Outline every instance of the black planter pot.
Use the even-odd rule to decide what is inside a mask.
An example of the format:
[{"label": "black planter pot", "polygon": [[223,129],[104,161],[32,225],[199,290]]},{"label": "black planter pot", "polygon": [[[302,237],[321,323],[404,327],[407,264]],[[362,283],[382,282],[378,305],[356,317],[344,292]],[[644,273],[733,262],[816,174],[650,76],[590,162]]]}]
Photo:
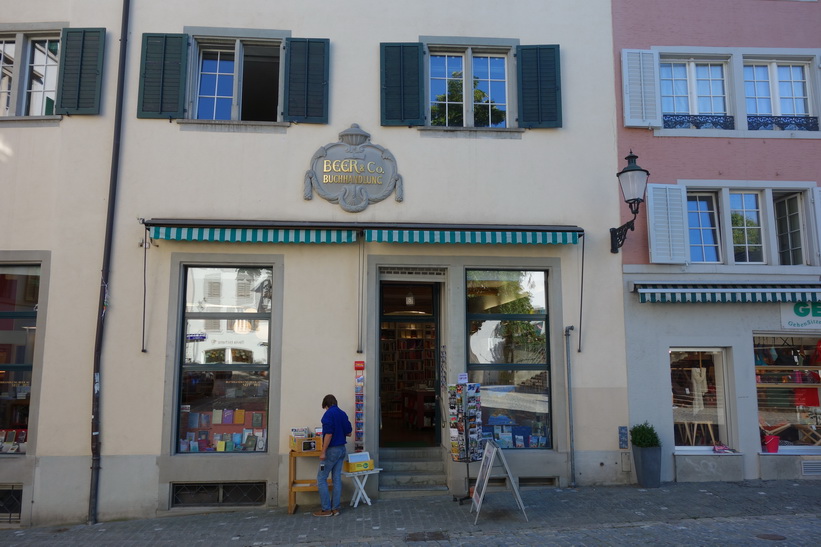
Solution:
[{"label": "black planter pot", "polygon": [[633,446],[632,448],[637,477],[639,485],[645,488],[656,488],[660,487],[661,479],[661,447],[641,447]]}]

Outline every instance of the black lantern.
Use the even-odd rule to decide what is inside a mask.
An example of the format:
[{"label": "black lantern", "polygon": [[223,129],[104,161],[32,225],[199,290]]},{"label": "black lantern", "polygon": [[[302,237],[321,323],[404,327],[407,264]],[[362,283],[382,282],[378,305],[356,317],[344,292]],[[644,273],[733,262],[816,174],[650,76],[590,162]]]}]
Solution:
[{"label": "black lantern", "polygon": [[616,175],[618,179],[624,199],[633,215],[633,219],[619,227],[610,229],[611,239],[611,253],[618,253],[618,249],[623,246],[628,230],[634,230],[634,222],[640,210],[640,205],[644,200],[645,193],[649,172],[636,164],[637,155],[631,151],[625,158],[628,163],[626,167]]}]

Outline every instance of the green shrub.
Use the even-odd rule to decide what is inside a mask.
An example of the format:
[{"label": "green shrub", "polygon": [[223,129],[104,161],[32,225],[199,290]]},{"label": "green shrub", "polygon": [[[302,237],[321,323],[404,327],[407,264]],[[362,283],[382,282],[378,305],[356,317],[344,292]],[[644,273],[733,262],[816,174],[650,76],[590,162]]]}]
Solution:
[{"label": "green shrub", "polygon": [[632,426],[630,430],[631,441],[633,446],[642,447],[660,447],[661,443],[660,439],[653,425],[646,422]]}]

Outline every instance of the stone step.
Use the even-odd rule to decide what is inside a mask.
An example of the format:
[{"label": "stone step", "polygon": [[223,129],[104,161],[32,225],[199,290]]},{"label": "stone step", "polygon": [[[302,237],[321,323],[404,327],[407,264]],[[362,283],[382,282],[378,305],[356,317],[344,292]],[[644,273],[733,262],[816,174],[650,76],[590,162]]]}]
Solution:
[{"label": "stone step", "polygon": [[446,485],[446,476],[443,474],[429,474],[414,472],[399,472],[385,473],[384,471],[380,473],[379,483],[381,491],[383,487],[437,487]]},{"label": "stone step", "polygon": [[449,495],[448,488],[444,485],[439,485],[435,486],[415,487],[408,486],[404,487],[380,486],[379,495],[379,499],[397,499],[413,497],[428,497],[434,495],[440,495],[445,494]]},{"label": "stone step", "polygon": [[445,474],[445,468],[444,463],[440,460],[433,461],[429,460],[387,460],[381,459],[379,466],[383,469],[383,473],[408,473],[412,472],[430,474]]},{"label": "stone step", "polygon": [[390,461],[423,460],[441,460],[442,456],[440,447],[416,447],[412,448],[379,448],[379,457],[380,463],[386,460]]}]

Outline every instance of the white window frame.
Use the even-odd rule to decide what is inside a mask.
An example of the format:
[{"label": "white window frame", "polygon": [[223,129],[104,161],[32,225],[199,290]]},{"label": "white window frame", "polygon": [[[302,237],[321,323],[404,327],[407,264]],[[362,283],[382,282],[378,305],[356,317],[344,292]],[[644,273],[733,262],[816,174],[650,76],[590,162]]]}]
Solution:
[{"label": "white window frame", "polygon": [[[240,124],[276,124],[286,126],[291,124],[282,121],[283,103],[285,91],[284,72],[285,42],[291,35],[291,31],[256,29],[245,29],[202,27],[184,27],[184,33],[192,37],[192,45],[189,49],[189,70],[187,90],[187,112],[185,120],[177,120],[182,123],[205,124],[223,123]],[[245,45],[271,45],[279,48],[278,103],[276,107],[276,118],[274,122],[266,121],[240,120],[242,111],[241,99],[243,80],[243,69],[242,62]],[[234,78],[232,96],[232,112],[230,120],[197,119],[197,112],[200,82],[200,72],[202,52],[215,49],[234,50]]]},{"label": "white window frame", "polygon": [[[475,107],[472,82],[474,81],[474,57],[496,57],[505,59],[505,87],[506,91],[505,114],[505,125],[501,127],[485,126],[477,127],[481,129],[510,129],[515,121],[515,112],[511,111],[511,98],[516,92],[515,86],[511,81],[511,61],[513,57],[513,48],[504,49],[475,46],[441,46],[427,45],[427,54],[425,90],[427,99],[426,108],[427,124],[431,127],[447,129],[454,127],[461,128],[475,128]],[[431,109],[433,101],[431,94],[431,82],[433,78],[430,72],[430,64],[432,57],[441,55],[461,57],[463,66],[462,85],[463,126],[432,125],[432,114]]]},{"label": "white window frame", "polygon": [[[649,184],[647,191],[648,231],[650,254],[650,262],[654,264],[687,264],[689,271],[720,271],[725,268],[733,269],[744,268],[772,273],[777,269],[779,273],[808,273],[804,268],[816,270],[821,266],[821,189],[811,182],[763,181],[723,181],[681,180],[676,184]],[[736,262],[733,252],[733,238],[730,213],[730,194],[735,192],[757,192],[760,196],[763,256],[763,262]],[[687,202],[688,194],[714,193],[717,201],[721,262],[691,262]],[[777,234],[775,203],[791,195],[799,195],[801,227],[802,264],[781,264]]]},{"label": "white window frame", "polygon": [[[12,118],[60,118],[58,114],[44,114],[42,107],[39,113],[29,114],[31,87],[31,79],[30,68],[32,51],[35,42],[44,40],[60,42],[61,30],[68,23],[61,23],[53,25],[41,25],[37,24],[23,25],[18,28],[9,24],[0,24],[0,40],[14,42],[14,61],[10,68],[11,82],[8,98],[3,101],[9,106],[0,105],[0,120]],[[44,90],[52,99],[56,101],[57,88],[59,84],[59,48],[53,63],[53,89]]]},{"label": "white window frame", "polygon": [[[767,67],[769,94],[771,114],[760,114],[756,112],[748,112],[748,115],[796,116],[804,116],[805,114],[784,113],[781,102],[786,97],[782,97],[780,91],[780,82],[778,74],[779,68],[785,66],[798,66],[802,67],[804,71],[805,98],[806,104],[806,109],[809,115],[812,115],[810,81],[811,67],[808,61],[784,60],[758,60],[751,58],[746,58],[744,68],[751,66],[763,66]],[[789,98],[794,100],[796,96],[790,96]]]},{"label": "white window frame", "polygon": [[[192,67],[192,80],[190,106],[191,118],[203,121],[218,121],[251,122],[263,120],[242,120],[242,95],[244,75],[243,70],[245,49],[246,45],[263,45],[278,48],[280,65],[278,72],[278,85],[279,93],[276,108],[276,119],[270,121],[281,121],[283,83],[282,78],[282,61],[284,57],[284,43],[280,40],[263,41],[257,40],[247,40],[239,38],[194,38],[195,46],[196,61]],[[230,120],[216,120],[212,118],[198,118],[199,98],[200,100],[201,69],[204,52],[232,52],[234,65]]]},{"label": "white window frame", "polygon": [[[463,129],[471,129],[497,131],[517,128],[518,96],[516,77],[516,60],[515,53],[520,41],[504,39],[419,36],[424,46],[425,58],[424,65],[425,127],[438,130]],[[493,56],[505,58],[506,80],[506,119],[504,127],[476,127],[474,123],[474,106],[472,90],[473,74],[473,56]],[[462,126],[436,126],[431,124],[431,104],[432,100],[430,86],[431,79],[430,66],[431,55],[462,55],[464,72],[463,77],[463,106],[464,110]],[[470,85],[470,90],[465,88]]]},{"label": "white window frame", "polygon": [[[744,73],[745,64],[760,64],[768,62],[779,64],[800,64],[805,66],[809,118],[821,119],[821,49],[779,48],[725,48],[654,46],[646,50],[622,49],[622,74],[624,117],[624,127],[653,128],[655,136],[761,138],[788,138],[821,139],[821,131],[749,129],[747,116],[759,115],[747,112]],[[725,81],[727,115],[734,117],[734,129],[716,129],[712,128],[692,129],[663,129],[659,74],[660,60],[671,61],[675,59],[714,62],[724,60],[726,64]]]},{"label": "white window frame", "polygon": [[[673,65],[680,64],[684,64],[686,68],[687,82],[688,112],[665,112],[662,103],[662,110],[663,114],[717,115],[726,116],[732,115],[731,106],[728,100],[728,81],[727,76],[728,68],[726,60],[702,59],[683,59],[660,57],[660,65],[670,64]],[[699,93],[699,88],[698,67],[705,65],[710,66],[717,65],[722,68],[722,83],[724,90],[722,97],[724,104],[724,112],[702,112],[699,105],[701,96]],[[659,70],[659,80],[661,83],[661,70]],[[716,97],[712,93],[709,97]]]}]

